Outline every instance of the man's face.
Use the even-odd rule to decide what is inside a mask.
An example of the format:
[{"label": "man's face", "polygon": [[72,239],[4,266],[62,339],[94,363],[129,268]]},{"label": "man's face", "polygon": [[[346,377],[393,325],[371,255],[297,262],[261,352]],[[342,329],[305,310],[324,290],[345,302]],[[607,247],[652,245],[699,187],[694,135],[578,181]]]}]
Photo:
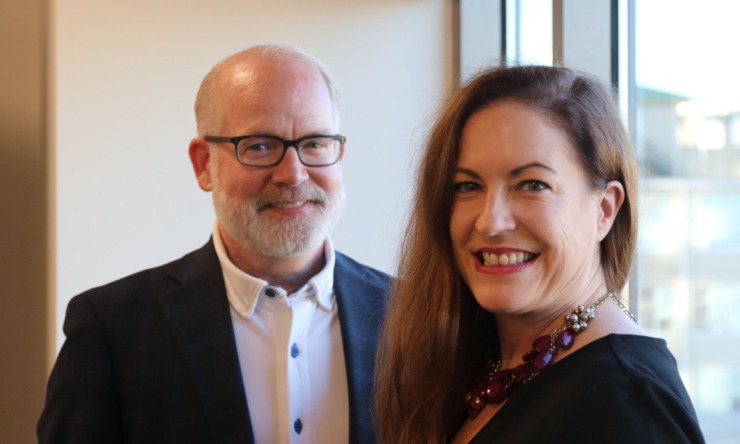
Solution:
[{"label": "man's face", "polygon": [[[268,167],[247,167],[238,162],[232,144],[212,144],[208,168],[211,179],[214,204],[221,233],[226,243],[235,242],[240,248],[270,257],[291,257],[310,253],[320,247],[340,214],[344,203],[344,191],[340,163],[324,167],[307,167],[301,163],[295,149],[289,147],[279,165]],[[337,133],[334,108],[327,86],[319,73],[309,65],[289,61],[242,70],[238,68],[231,73],[220,90],[223,106],[223,120],[221,129],[217,136],[270,135],[292,140],[309,135]]]}]

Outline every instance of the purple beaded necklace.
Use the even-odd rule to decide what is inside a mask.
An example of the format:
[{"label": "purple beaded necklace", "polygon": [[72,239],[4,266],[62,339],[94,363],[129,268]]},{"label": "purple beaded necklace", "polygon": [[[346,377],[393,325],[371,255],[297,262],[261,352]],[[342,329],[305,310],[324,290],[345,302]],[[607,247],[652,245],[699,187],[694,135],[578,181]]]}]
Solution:
[{"label": "purple beaded necklace", "polygon": [[597,308],[610,298],[614,300],[617,304],[632,320],[636,322],[634,317],[613,292],[609,292],[590,306],[586,307],[580,305],[570,314],[565,317],[565,327],[556,329],[552,334],[539,337],[533,341],[531,350],[523,356],[524,363],[516,367],[508,369],[501,369],[502,363],[500,353],[497,359],[488,361],[483,370],[476,379],[473,388],[465,397],[468,418],[473,419],[482,411],[487,404],[499,404],[509,397],[520,387],[526,384],[552,363],[559,348],[568,350],[573,346],[576,335],[587,329],[589,323],[595,316]]}]

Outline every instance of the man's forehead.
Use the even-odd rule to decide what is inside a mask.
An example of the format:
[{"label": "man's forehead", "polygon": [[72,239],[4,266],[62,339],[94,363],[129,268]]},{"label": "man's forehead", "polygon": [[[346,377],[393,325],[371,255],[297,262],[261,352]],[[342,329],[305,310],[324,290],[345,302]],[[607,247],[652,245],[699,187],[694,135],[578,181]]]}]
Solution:
[{"label": "man's forehead", "polygon": [[286,65],[264,64],[241,64],[224,73],[221,78],[221,88],[223,93],[228,95],[239,94],[242,99],[252,96],[262,95],[267,96],[281,95],[285,100],[291,97],[298,99],[309,97],[314,99],[316,95],[325,95],[331,100],[329,88],[320,72],[314,66],[303,63],[291,63]]}]

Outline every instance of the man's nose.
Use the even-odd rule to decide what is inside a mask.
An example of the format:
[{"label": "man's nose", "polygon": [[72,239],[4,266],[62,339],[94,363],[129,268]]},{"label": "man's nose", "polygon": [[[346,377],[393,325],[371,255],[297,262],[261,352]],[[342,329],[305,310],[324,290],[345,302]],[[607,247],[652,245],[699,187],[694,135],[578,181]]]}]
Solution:
[{"label": "man's nose", "polygon": [[297,149],[293,146],[288,146],[283,158],[279,164],[274,167],[275,168],[272,177],[274,182],[289,186],[296,186],[308,179],[308,174],[307,167],[301,163]]}]

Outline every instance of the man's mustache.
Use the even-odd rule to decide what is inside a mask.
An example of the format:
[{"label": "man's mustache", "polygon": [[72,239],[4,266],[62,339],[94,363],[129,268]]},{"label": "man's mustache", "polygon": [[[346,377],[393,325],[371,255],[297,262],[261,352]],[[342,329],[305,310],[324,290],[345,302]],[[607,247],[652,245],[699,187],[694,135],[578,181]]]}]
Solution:
[{"label": "man's mustache", "polygon": [[255,208],[259,211],[265,208],[299,202],[310,202],[324,207],[327,200],[327,195],[320,187],[311,184],[307,184],[296,188],[274,188],[266,189],[261,192],[255,197],[254,202]]}]

